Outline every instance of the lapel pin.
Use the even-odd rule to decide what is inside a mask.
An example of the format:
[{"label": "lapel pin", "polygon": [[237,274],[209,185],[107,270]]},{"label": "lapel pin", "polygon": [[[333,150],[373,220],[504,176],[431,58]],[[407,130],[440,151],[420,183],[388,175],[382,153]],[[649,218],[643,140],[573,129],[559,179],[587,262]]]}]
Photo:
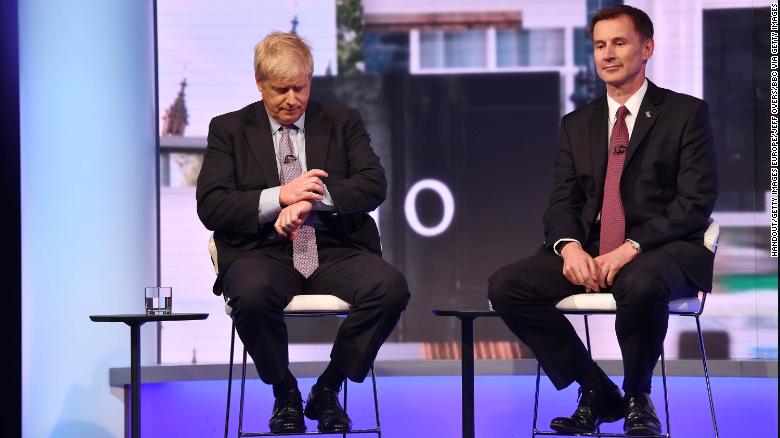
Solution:
[{"label": "lapel pin", "polygon": [[652,116],[650,111],[645,111],[645,113],[644,113],[646,118],[651,118]]}]

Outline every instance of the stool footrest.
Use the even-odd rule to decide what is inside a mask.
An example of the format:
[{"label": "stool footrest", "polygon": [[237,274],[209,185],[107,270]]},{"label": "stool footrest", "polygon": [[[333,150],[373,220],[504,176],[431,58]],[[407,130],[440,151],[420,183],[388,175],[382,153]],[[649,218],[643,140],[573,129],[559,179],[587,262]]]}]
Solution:
[{"label": "stool footrest", "polygon": [[[598,437],[632,437],[624,433],[609,433],[605,432],[601,433],[586,433],[576,434],[564,433],[553,431],[534,431],[533,435],[550,436],[575,436]],[[661,435],[643,435],[642,438],[669,438],[669,434],[663,434]]]},{"label": "stool footrest", "polygon": [[243,437],[266,436],[293,436],[316,435],[333,435],[354,434],[376,434],[380,432],[378,429],[354,429],[345,432],[343,431],[326,432],[316,431],[311,431],[295,433],[284,433],[262,432],[253,433],[251,432],[243,432],[238,436]]}]

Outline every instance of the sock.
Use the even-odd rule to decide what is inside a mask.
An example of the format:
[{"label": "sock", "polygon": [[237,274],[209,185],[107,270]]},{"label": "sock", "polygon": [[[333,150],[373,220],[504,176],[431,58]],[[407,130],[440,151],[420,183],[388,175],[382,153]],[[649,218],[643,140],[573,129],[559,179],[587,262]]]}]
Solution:
[{"label": "sock", "polygon": [[609,389],[615,386],[599,366],[594,361],[588,369],[577,381],[581,386],[583,390],[593,390],[600,391]]},{"label": "sock", "polygon": [[293,389],[298,389],[297,380],[288,369],[284,381],[280,383],[273,384],[273,393],[276,398],[278,395],[283,393],[288,392]]},{"label": "sock", "polygon": [[330,389],[339,389],[346,378],[346,377],[335,365],[332,360],[318,379],[316,383],[316,387],[326,387]]},{"label": "sock", "polygon": [[634,388],[630,389],[626,389],[624,385],[623,389],[626,394],[643,394],[641,393],[647,394],[651,394],[651,382],[648,382],[648,383],[638,390]]}]

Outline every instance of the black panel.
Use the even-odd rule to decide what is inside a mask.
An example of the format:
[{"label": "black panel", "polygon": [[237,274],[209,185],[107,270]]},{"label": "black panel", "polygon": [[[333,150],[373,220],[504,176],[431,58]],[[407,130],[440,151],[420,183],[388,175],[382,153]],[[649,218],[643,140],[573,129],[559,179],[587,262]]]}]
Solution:
[{"label": "black panel", "polygon": [[[420,179],[435,178],[449,186],[455,199],[455,216],[451,227],[443,234],[433,237],[421,237],[404,222],[405,257],[396,261],[405,273],[412,289],[413,303],[401,319],[404,340],[410,341],[455,339],[459,333],[456,321],[431,316],[431,309],[445,306],[487,306],[486,289],[488,276],[502,265],[532,253],[543,241],[541,218],[552,181],[553,160],[559,120],[559,79],[557,73],[544,74],[469,75],[451,76],[416,76],[408,78],[404,94],[404,178],[394,177],[394,183],[406,191]],[[480,322],[477,339],[515,339],[498,320]],[[422,221],[433,216],[435,223],[440,219],[441,202],[436,196],[419,197],[417,205]],[[394,213],[403,217],[403,202],[392,205]]]},{"label": "black panel", "polygon": [[3,239],[3,257],[0,266],[0,276],[3,280],[3,315],[0,319],[4,342],[3,347],[5,351],[2,363],[3,385],[3,406],[0,424],[0,435],[6,437],[21,436],[21,283],[20,164],[19,93],[18,18],[18,5],[16,0],[3,1],[0,10],[0,58],[2,62],[0,69],[0,117],[3,121],[3,128],[0,132],[0,155],[0,183],[3,188],[0,192],[0,203],[3,207],[2,221]]},{"label": "black panel", "polygon": [[[769,161],[766,155],[768,148],[757,146],[768,144],[768,125],[769,85],[768,42],[769,8],[704,10],[704,98],[710,105],[714,139],[719,161],[720,193],[716,210],[763,210],[763,192],[768,190]],[[760,109],[761,119],[757,120],[756,111]],[[761,155],[756,155],[757,149]]]},{"label": "black panel", "polygon": [[[487,305],[486,288],[489,275],[504,264],[533,253],[543,241],[542,216],[552,181],[559,117],[559,75],[555,73],[410,76],[406,75],[365,76],[346,78],[315,78],[311,98],[359,109],[372,139],[372,144],[386,168],[390,184],[388,198],[379,211],[384,257],[406,275],[412,292],[412,300],[392,338],[397,341],[438,341],[458,338],[459,329],[454,319],[432,317],[431,309],[443,306]],[[440,236],[424,237],[412,230],[404,213],[405,197],[412,185],[429,177],[448,185],[455,201],[455,214],[451,226]],[[332,340],[339,320],[289,320],[291,341],[312,342]],[[443,207],[440,198],[431,191],[422,191],[415,204],[421,223],[431,227],[441,220]],[[481,322],[476,338],[516,340],[509,331],[495,318]]]}]

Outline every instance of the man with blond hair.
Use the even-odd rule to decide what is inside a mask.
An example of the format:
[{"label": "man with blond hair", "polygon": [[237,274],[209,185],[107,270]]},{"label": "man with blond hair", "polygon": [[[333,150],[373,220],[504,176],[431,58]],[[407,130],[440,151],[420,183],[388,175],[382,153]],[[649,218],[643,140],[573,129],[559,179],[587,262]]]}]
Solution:
[{"label": "man with blond hair", "polygon": [[[378,229],[369,214],[386,199],[386,177],[357,111],[308,100],[314,63],[308,44],[298,36],[274,31],[255,46],[255,81],[263,99],[231,113],[215,117],[209,126],[208,143],[196,193],[199,218],[213,232],[218,252],[219,274],[213,290],[229,298],[237,331],[253,360],[262,381],[273,386],[275,401],[269,427],[275,433],[294,433],[306,431],[303,415],[318,421],[318,430],[330,432],[348,431],[352,424],[337,398],[344,379],[363,382],[381,346],[395,326],[410,297],[405,277],[382,259]],[[296,294],[329,292],[352,305],[339,329],[331,352],[331,361],[308,394],[305,412],[297,382],[288,367],[287,332],[282,311]]]}]

